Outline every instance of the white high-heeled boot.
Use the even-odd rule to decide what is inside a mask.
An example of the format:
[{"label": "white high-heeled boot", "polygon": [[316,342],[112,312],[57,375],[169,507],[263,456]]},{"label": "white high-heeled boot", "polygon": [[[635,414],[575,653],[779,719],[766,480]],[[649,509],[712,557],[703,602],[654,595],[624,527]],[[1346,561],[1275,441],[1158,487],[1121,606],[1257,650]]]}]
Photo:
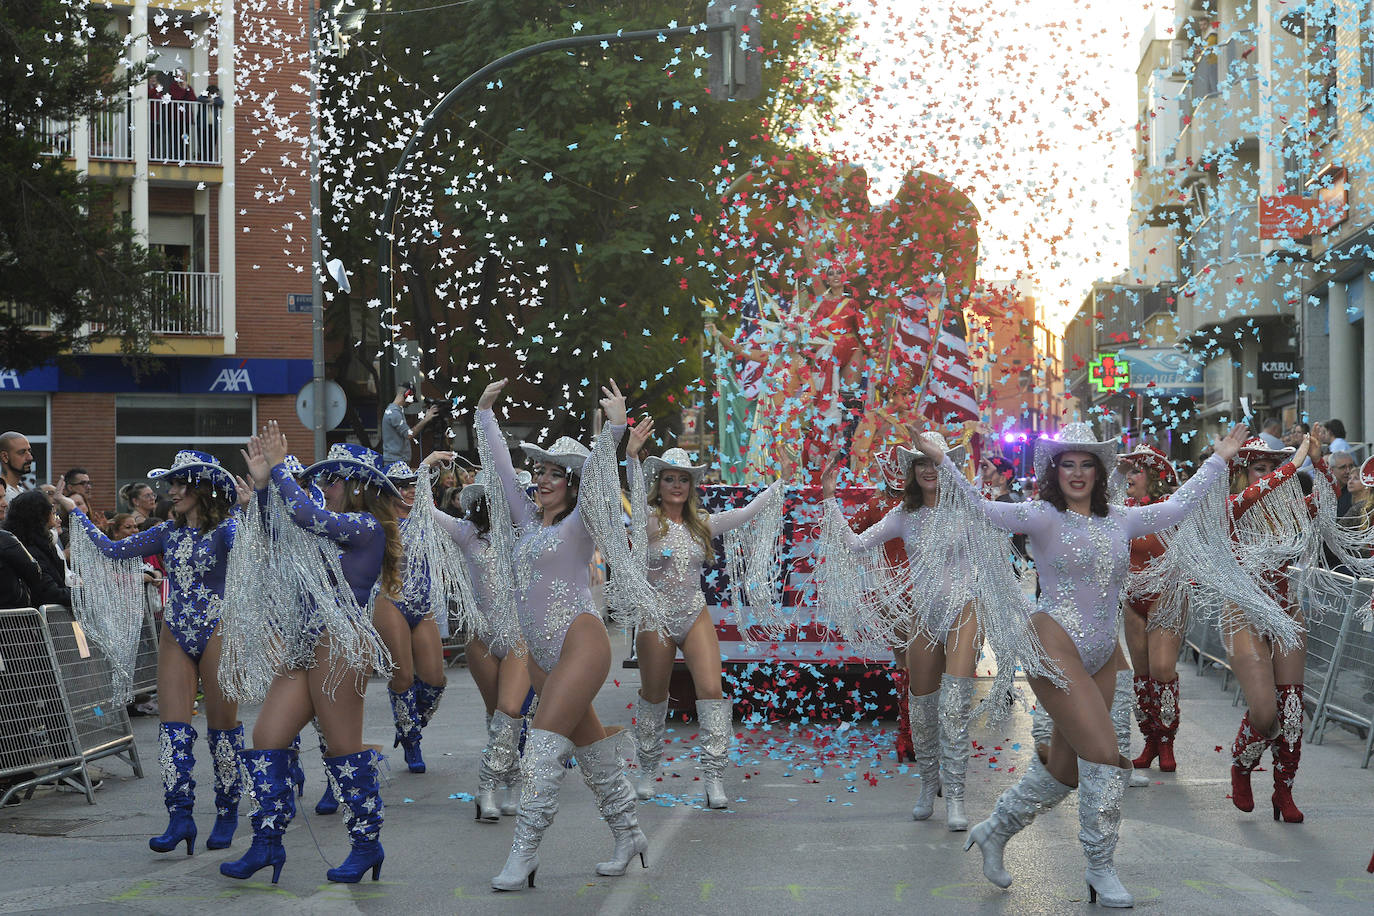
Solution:
[{"label": "white high-heeled boot", "polygon": [[912,810],[913,820],[925,820],[932,816],[936,798],[941,794],[939,748],[940,744],[939,691],[923,695],[910,694],[908,703],[911,735],[916,770],[921,779],[921,792]]},{"label": "white high-heeled boot", "polygon": [[965,852],[977,843],[983,856],[983,871],[988,880],[1002,888],[1010,887],[1012,875],[1005,869],[1003,859],[1005,847],[1010,838],[1030,824],[1038,814],[1050,809],[1064,799],[1074,789],[1057,781],[1039,761],[1038,757],[1032,757],[1022,779],[1002,793],[988,819],[974,826],[965,845]]},{"label": "white high-heeled boot", "polygon": [[1123,908],[1133,907],[1133,897],[1123,886],[1114,866],[1114,853],[1118,838],[1122,814],[1122,801],[1130,768],[1089,762],[1079,758],[1079,803],[1080,839],[1088,865],[1085,874],[1091,902],[1100,902],[1104,907]]},{"label": "white high-heeled boot", "polygon": [[520,807],[510,853],[501,873],[492,879],[492,888],[501,891],[520,891],[527,885],[532,888],[539,863],[538,848],[543,835],[558,812],[558,795],[567,769],[565,765],[573,751],[572,742],[559,734],[539,729],[531,729],[527,734],[525,752],[522,762],[523,784]]},{"label": "white high-heeled boot", "polygon": [[976,679],[972,677],[955,677],[944,673],[942,677],[940,712],[941,775],[940,780],[946,804],[946,822],[948,831],[961,832],[968,829],[968,820],[963,807],[967,766],[971,748],[969,725]]},{"label": "white high-heeled boot", "polygon": [[636,777],[636,794],[639,799],[645,800],[653,798],[657,791],[656,784],[663,753],[668,703],[666,699],[659,703],[650,703],[638,695],[633,728],[638,766]]},{"label": "white high-heeled boot", "polygon": [[728,807],[728,798],[724,788],[723,777],[728,760],[732,721],[732,701],[724,699],[718,700],[697,700],[696,707],[699,724],[703,733],[700,761],[707,804],[708,808],[723,809]]},{"label": "white high-heeled boot", "polygon": [[489,739],[483,751],[479,768],[478,789],[475,800],[477,820],[488,823],[498,822],[503,812],[496,798],[498,787],[504,787],[512,770],[519,769],[518,741],[521,722],[498,710],[490,717]]},{"label": "white high-heeled boot", "polygon": [[638,825],[635,793],[626,774],[625,758],[622,749],[623,731],[618,730],[591,745],[576,747],[575,756],[585,782],[595,795],[598,808],[611,830],[615,843],[613,859],[596,864],[596,873],[605,876],[623,875],[632,859],[638,854],[642,866],[647,868],[645,857],[648,847],[647,838]]},{"label": "white high-heeled boot", "polygon": [[[1128,669],[1117,671],[1115,690],[1110,711],[1120,754],[1127,759],[1131,759],[1130,749],[1132,728],[1131,723],[1132,711],[1135,705],[1134,672]],[[1132,767],[1128,782],[1129,787],[1147,787],[1150,783],[1150,778],[1143,770],[1137,771]]]}]

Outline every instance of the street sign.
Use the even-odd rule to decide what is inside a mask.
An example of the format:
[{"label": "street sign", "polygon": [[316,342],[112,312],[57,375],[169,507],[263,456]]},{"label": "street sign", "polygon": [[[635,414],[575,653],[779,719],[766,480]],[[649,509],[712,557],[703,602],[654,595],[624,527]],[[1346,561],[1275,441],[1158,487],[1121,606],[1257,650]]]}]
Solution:
[{"label": "street sign", "polygon": [[310,314],[313,309],[313,298],[312,294],[288,294],[287,299],[287,312],[293,314]]},{"label": "street sign", "polygon": [[731,31],[712,32],[708,37],[708,96],[715,101],[756,98],[762,91],[762,47],[759,3],[745,0],[710,0],[707,9],[707,25],[733,24],[735,28]]},{"label": "street sign", "polygon": [[[346,409],[346,396],[344,390],[333,380],[324,380],[325,426],[326,430],[335,428],[343,419]],[[301,389],[296,398],[296,411],[301,423],[308,429],[314,429],[314,400],[315,382],[313,379]]]}]

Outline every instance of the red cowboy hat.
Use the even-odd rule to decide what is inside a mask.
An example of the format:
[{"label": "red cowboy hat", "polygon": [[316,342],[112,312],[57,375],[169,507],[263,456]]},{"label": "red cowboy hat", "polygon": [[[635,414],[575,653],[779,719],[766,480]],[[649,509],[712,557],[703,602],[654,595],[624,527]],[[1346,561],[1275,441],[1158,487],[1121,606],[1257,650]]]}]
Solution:
[{"label": "red cowboy hat", "polygon": [[1161,480],[1170,485],[1176,485],[1178,481],[1178,475],[1177,470],[1162,450],[1142,442],[1131,451],[1120,455],[1119,460],[1125,462],[1134,462],[1149,468],[1155,472]]}]

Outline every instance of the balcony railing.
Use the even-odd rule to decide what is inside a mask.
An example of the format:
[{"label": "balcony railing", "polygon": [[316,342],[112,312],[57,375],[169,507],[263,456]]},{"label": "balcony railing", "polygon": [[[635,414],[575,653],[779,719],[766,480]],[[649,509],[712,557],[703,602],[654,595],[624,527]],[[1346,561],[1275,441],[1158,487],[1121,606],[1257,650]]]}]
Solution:
[{"label": "balcony railing", "polygon": [[[213,103],[194,100],[153,99],[149,101],[149,161],[189,165],[218,165],[222,162],[220,111]],[[89,119],[88,155],[91,160],[132,161],[134,157],[132,113],[132,99],[99,112]],[[74,157],[73,130],[70,122],[43,118],[39,128],[49,153],[67,158]]]},{"label": "balcony railing", "polygon": [[222,336],[221,277],[220,273],[172,271],[162,273],[161,278],[167,290],[181,306],[176,310],[154,315],[152,330],[155,334],[198,336]]}]

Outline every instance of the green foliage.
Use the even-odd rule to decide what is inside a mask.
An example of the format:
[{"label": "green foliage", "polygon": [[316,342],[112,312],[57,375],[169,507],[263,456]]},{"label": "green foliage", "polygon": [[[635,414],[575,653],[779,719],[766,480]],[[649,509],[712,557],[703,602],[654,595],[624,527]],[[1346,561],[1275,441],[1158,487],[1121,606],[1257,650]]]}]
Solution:
[{"label": "green foliage", "polygon": [[[422,341],[432,333],[434,379],[456,396],[474,397],[490,375],[516,373],[535,385],[522,390],[540,408],[575,407],[569,422],[577,425],[593,399],[595,379],[646,383],[637,399],[658,416],[677,412],[685,389],[701,376],[699,298],[716,296],[705,272],[691,269],[711,251],[709,228],[719,208],[718,183],[727,179],[726,162],[741,172],[756,158],[783,154],[795,146],[789,136],[798,110],[822,120],[841,85],[823,62],[835,59],[844,25],[806,15],[801,0],[776,0],[766,5],[762,45],[767,51],[763,98],[751,101],[714,101],[708,95],[705,36],[547,52],[504,70],[466,96],[447,114],[408,179],[396,235],[410,274],[398,276],[398,301]],[[707,4],[634,0],[550,4],[545,0],[482,0],[451,9],[379,18],[375,45],[359,42],[357,56],[377,55],[392,68],[370,77],[379,83],[396,78],[430,90],[435,100],[488,62],[523,47],[556,38],[703,23]],[[390,9],[432,5],[406,0]]]},{"label": "green foliage", "polygon": [[[119,37],[107,29],[108,15],[85,9],[86,4],[54,0],[0,4],[0,365],[20,371],[50,363],[61,355],[107,338],[119,338],[124,355],[141,364],[152,341],[153,314],[166,315],[175,308],[153,272],[158,265],[126,225],[112,216],[112,187],[88,182],[49,151],[41,123],[59,124],[124,102],[130,81],[142,74],[117,69],[124,48]],[[50,322],[50,330],[31,330],[32,325]]]}]

